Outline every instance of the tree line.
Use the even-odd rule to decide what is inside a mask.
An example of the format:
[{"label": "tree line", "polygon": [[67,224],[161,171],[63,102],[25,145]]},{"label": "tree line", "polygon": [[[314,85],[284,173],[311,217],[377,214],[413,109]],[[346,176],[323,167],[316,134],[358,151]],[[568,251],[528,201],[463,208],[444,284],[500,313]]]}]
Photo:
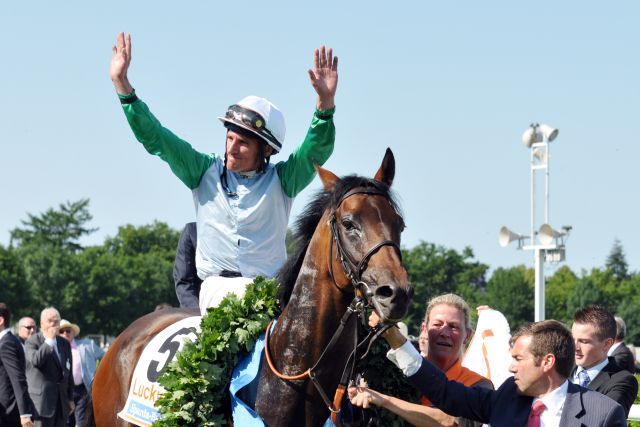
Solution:
[{"label": "tree line", "polygon": [[[153,310],[158,303],[167,302],[177,306],[172,275],[173,262],[180,232],[161,222],[140,226],[126,225],[119,227],[116,236],[106,238],[101,245],[81,246],[81,240],[97,230],[88,226],[92,218],[87,199],[62,204],[37,215],[29,214],[22,224],[11,231],[9,246],[0,245],[0,300],[9,304],[17,318],[28,315],[37,318],[42,308],[52,305],[59,309],[63,317],[77,323],[86,332],[116,335],[137,318]],[[414,247],[402,249],[403,259],[416,292],[406,321],[412,334],[417,336],[427,300],[432,296],[453,291],[467,300],[471,306],[488,305],[501,311],[508,319],[512,329],[534,319],[534,271],[524,265],[495,269],[488,280],[490,266],[475,259],[472,249],[468,247],[460,252],[434,243],[422,242]],[[615,241],[603,266],[576,273],[565,265],[546,278],[546,318],[553,318],[569,323],[575,310],[591,303],[601,304],[625,319],[628,329],[628,342],[640,342],[640,303],[640,273],[629,271],[621,242]]]}]

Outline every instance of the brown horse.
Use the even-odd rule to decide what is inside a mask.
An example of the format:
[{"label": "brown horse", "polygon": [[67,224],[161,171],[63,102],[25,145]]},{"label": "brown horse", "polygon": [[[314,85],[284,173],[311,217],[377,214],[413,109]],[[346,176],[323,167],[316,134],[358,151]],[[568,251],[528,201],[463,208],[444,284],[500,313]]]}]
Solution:
[{"label": "brown horse", "polygon": [[[387,322],[396,322],[406,314],[413,291],[402,263],[399,245],[404,224],[389,190],[395,174],[395,162],[392,152],[388,149],[374,179],[350,176],[341,179],[326,169],[317,167],[324,188],[297,221],[296,251],[279,273],[281,303],[285,307],[266,343],[273,365],[263,362],[259,379],[255,409],[268,426],[321,426],[330,414],[329,406],[318,390],[323,390],[332,397],[337,387],[353,346],[355,329],[351,327],[358,319],[354,316],[349,318],[342,334],[333,339],[335,331],[341,328],[341,320],[356,296],[362,296]],[[162,327],[189,315],[176,310],[165,314],[162,310],[137,320],[115,341],[96,373],[93,389],[95,422],[98,427],[128,424],[116,419],[116,414],[124,405],[135,364],[143,347]],[[303,375],[313,366],[313,379]],[[322,354],[329,345],[331,354]]]}]

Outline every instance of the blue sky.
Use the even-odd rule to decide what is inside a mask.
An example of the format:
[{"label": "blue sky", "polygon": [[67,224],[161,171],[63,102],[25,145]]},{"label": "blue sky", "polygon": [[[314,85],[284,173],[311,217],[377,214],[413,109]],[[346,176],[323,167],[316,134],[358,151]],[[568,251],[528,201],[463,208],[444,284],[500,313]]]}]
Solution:
[{"label": "blue sky", "polygon": [[[281,159],[304,137],[316,99],[305,71],[311,66],[313,49],[323,43],[332,47],[340,59],[336,117],[337,145],[326,167],[341,175],[353,173],[373,175],[388,145],[394,151],[397,164],[396,187],[408,226],[402,244],[410,248],[423,239],[459,250],[471,245],[478,260],[493,267],[533,263],[533,253],[498,246],[497,233],[502,224],[524,234],[529,229],[529,152],[519,141],[531,121],[545,123],[561,129],[551,148],[550,221],[556,228],[569,223],[574,229],[567,243],[567,264],[575,271],[602,266],[616,237],[622,242],[631,270],[640,270],[640,234],[637,220],[640,146],[637,134],[640,66],[638,52],[640,3],[634,2],[512,2],[352,2],[328,0],[311,9],[304,2],[132,2],[91,5],[87,2],[12,2],[1,7],[0,34],[4,42],[0,78],[4,102],[0,103],[0,244],[8,244],[10,231],[31,213],[39,213],[62,202],[90,198],[96,232],[84,243],[99,244],[124,224],[144,225],[158,219],[177,229],[194,217],[191,194],[160,159],[150,157],[132,137],[107,74],[111,47],[119,30],[133,34],[133,60],[129,76],[138,94],[165,125],[203,152],[222,152],[225,131],[215,118],[230,104],[249,94],[267,97],[285,112],[287,135]],[[299,213],[320,183],[317,179],[295,202],[292,219]]]}]

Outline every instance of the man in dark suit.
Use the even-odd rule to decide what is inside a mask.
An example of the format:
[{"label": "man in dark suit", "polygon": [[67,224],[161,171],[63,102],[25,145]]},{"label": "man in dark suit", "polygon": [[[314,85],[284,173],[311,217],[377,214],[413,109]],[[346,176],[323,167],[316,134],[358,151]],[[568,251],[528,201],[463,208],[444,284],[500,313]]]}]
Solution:
[{"label": "man in dark suit", "polygon": [[575,383],[606,395],[623,406],[627,416],[637,395],[638,389],[638,382],[632,374],[618,366],[612,357],[607,357],[608,351],[613,344],[616,333],[616,323],[612,314],[602,306],[592,305],[577,311],[573,316],[572,334],[575,345],[575,361],[577,366],[573,371],[570,379]]},{"label": "man in dark suit", "polygon": [[70,344],[67,340],[59,336],[60,320],[59,312],[53,306],[42,310],[40,321],[40,332],[30,337],[26,342],[27,380],[30,394],[38,413],[36,420],[36,427],[61,427],[65,426],[69,413],[74,410],[73,395],[72,356]]},{"label": "man in dark suit", "polygon": [[176,253],[173,272],[176,294],[180,303],[180,308],[199,308],[199,296],[202,280],[198,277],[195,262],[195,255],[197,240],[196,222],[191,222],[186,224],[180,237]]},{"label": "man in dark suit", "polygon": [[613,344],[608,353],[608,356],[613,357],[617,365],[633,374],[637,372],[635,357],[631,350],[625,345],[624,340],[626,337],[626,325],[624,321],[621,317],[615,316],[616,326],[616,336]]},{"label": "man in dark suit", "polygon": [[29,337],[37,332],[37,327],[34,319],[30,317],[24,317],[19,320],[17,327],[17,336],[21,342],[23,348],[26,341]]},{"label": "man in dark suit", "polygon": [[[617,403],[601,394],[581,387],[566,380],[573,366],[574,346],[570,331],[560,322],[549,320],[527,325],[518,330],[512,338],[511,356],[512,362],[510,370],[515,376],[506,380],[496,391],[479,388],[470,388],[453,381],[448,381],[444,374],[428,361],[424,359],[396,328],[390,328],[385,337],[393,349],[387,355],[408,376],[408,380],[444,412],[490,424],[492,427],[546,426],[580,427],[584,426],[621,427],[627,426],[623,408]],[[359,405],[357,389],[351,388],[349,392],[352,403]]]},{"label": "man in dark suit", "polygon": [[25,371],[25,361],[23,348],[18,338],[13,335],[9,329],[11,313],[6,304],[0,302],[0,426],[7,427],[33,427],[31,416],[36,412],[28,392]]}]

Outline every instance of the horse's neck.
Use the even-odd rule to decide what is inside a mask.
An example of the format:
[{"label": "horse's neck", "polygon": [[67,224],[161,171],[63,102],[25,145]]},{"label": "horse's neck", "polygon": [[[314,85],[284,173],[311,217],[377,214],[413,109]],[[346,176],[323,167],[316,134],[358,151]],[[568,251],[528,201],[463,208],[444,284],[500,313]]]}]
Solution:
[{"label": "horse's neck", "polygon": [[[291,297],[278,322],[277,332],[273,334],[279,344],[287,348],[295,348],[301,357],[317,357],[332,337],[353,296],[339,291],[332,279],[329,270],[329,252],[330,238],[316,236],[312,241],[307,252],[294,287]],[[345,335],[349,335],[349,331],[345,331]]]}]

